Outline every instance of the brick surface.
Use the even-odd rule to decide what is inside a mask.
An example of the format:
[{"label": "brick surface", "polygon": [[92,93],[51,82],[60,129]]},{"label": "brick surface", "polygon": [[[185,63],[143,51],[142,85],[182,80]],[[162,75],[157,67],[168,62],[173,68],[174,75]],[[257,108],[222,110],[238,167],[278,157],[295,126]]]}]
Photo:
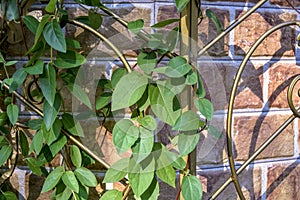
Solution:
[{"label": "brick surface", "polygon": [[[273,133],[290,115],[277,115],[271,114],[266,116],[262,115],[258,117],[259,116],[253,116],[237,117],[239,116],[234,117],[233,135],[234,141],[234,152],[236,160],[244,160],[251,156],[259,146],[260,147]],[[282,157],[287,156],[292,156],[294,151],[294,146],[293,148],[294,141],[293,122],[259,155],[257,159],[268,158]]]},{"label": "brick surface", "polygon": [[276,164],[273,166],[268,168],[268,170],[267,177],[268,177],[266,194],[267,198],[267,200],[277,199],[281,200],[290,199],[300,199],[299,186],[300,188],[300,178],[299,180],[300,172],[300,165],[299,161],[296,161],[296,162],[284,164]]},{"label": "brick surface", "polygon": [[[272,4],[276,4],[282,6],[286,6],[290,7],[290,4],[285,0],[270,0],[271,5]],[[300,6],[300,2],[297,0],[289,0],[289,1],[292,5],[296,7],[299,6]]]},{"label": "brick surface", "polygon": [[[261,35],[262,35],[268,30],[272,27],[278,24],[296,19],[296,15],[288,12],[256,12],[249,17],[236,28],[234,36],[235,38],[235,54],[240,55],[244,55]],[[294,47],[295,39],[294,41],[295,29],[288,27],[282,29],[271,34],[268,38],[264,40],[254,53],[253,56],[294,56]],[[244,12],[236,11],[236,18],[240,17]]]},{"label": "brick surface", "polygon": [[[268,102],[270,107],[285,108],[289,108],[289,106],[287,100],[287,94],[288,88],[290,84],[295,76],[295,75],[299,74],[300,68],[299,66],[295,64],[285,63],[280,62],[272,65],[269,69],[269,84],[268,89],[269,87]],[[293,100],[295,107],[300,106],[300,99],[297,93],[297,92],[300,88],[300,82],[298,82],[295,87],[293,94]]]}]

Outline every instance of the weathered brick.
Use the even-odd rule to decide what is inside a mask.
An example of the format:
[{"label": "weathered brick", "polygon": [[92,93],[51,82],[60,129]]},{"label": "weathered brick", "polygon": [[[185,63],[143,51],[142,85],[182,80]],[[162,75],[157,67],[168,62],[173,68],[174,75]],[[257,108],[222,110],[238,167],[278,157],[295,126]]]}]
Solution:
[{"label": "weathered brick", "polygon": [[[290,4],[286,1],[288,0],[270,0],[271,5],[272,4],[276,4],[282,6],[286,6],[290,7]],[[297,0],[289,0],[290,3],[294,6],[296,6],[294,7],[300,6],[300,2]]]},{"label": "weathered brick", "polygon": [[[288,88],[291,83],[293,79],[293,77],[299,73],[300,68],[298,65],[294,64],[278,62],[278,63],[273,64],[269,69],[269,84],[268,89],[269,87],[268,96],[268,102],[270,107],[285,108],[289,108],[289,107],[287,99],[287,94]],[[295,107],[300,106],[300,99],[297,93],[300,88],[300,82],[298,82],[295,87],[295,89],[293,93],[293,100]]]},{"label": "weathered brick", "polygon": [[[244,160],[251,156],[255,151],[258,148],[276,131],[279,126],[285,122],[289,115],[270,114],[266,116],[262,114],[263,115],[257,116],[235,116],[234,119],[233,131],[234,145],[234,152],[236,160]],[[257,159],[268,158],[283,157],[288,156],[292,156],[294,151],[294,137],[293,124],[291,124],[258,156]]]},{"label": "weathered brick", "polygon": [[300,178],[299,180],[300,172],[300,165],[299,161],[296,161],[292,163],[280,164],[276,164],[273,166],[268,168],[267,178],[268,176],[267,184],[266,197],[267,200],[278,199],[300,199],[299,186],[300,188]]},{"label": "weathered brick", "polygon": [[[274,26],[278,24],[296,19],[296,15],[288,12],[256,12],[250,16],[235,29],[235,54],[240,55],[244,55],[261,35]],[[286,27],[273,33],[266,39],[264,40],[254,53],[253,56],[294,56],[294,45],[295,41],[294,38],[295,32],[294,28]],[[240,11],[236,11],[236,18],[240,17],[244,12]]]}]

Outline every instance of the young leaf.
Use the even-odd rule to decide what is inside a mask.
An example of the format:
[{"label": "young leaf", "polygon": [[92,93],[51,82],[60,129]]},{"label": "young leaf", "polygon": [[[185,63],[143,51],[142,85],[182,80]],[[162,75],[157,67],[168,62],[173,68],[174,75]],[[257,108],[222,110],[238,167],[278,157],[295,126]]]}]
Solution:
[{"label": "young leaf", "polygon": [[157,60],[156,61],[156,56],[155,52],[151,51],[150,53],[144,52],[142,52],[138,55],[137,62],[139,66],[146,74],[150,74],[156,66]]},{"label": "young leaf", "polygon": [[12,152],[12,150],[11,146],[7,145],[3,146],[0,150],[0,156],[1,154],[0,159],[0,166],[2,166],[7,160],[10,156]]},{"label": "young leaf", "polygon": [[68,50],[64,53],[60,52],[58,52],[56,59],[55,61],[54,59],[54,65],[58,67],[58,68],[65,69],[77,67],[85,63],[86,61],[85,57],[80,54],[79,53],[75,51]]},{"label": "young leaf", "polygon": [[151,26],[153,28],[161,28],[176,22],[178,22],[181,20],[177,18],[172,18],[174,19],[168,19],[157,23]]},{"label": "young leaf", "polygon": [[135,34],[138,34],[142,29],[144,25],[144,21],[141,19],[137,19],[139,20],[129,22],[128,25],[128,29]]},{"label": "young leaf", "polygon": [[186,132],[179,134],[178,143],[178,149],[181,156],[187,155],[189,153],[193,151],[196,147],[198,143],[200,137],[198,133],[197,132],[193,132],[189,133],[190,132]]},{"label": "young leaf", "polygon": [[137,163],[138,163],[145,159],[151,152],[154,144],[154,137],[152,131],[150,131],[143,127],[140,127],[140,134],[139,138],[135,143],[133,147],[132,145],[133,159],[134,157]]},{"label": "young leaf", "polygon": [[99,96],[96,100],[96,110],[100,110],[101,109],[110,103],[112,97],[112,93],[109,92],[105,92]]},{"label": "young leaf", "polygon": [[173,168],[172,165],[169,165],[167,166],[156,170],[156,174],[162,181],[175,188],[176,172]]},{"label": "young leaf", "polygon": [[191,0],[175,0],[177,10],[179,11],[177,12],[181,12],[186,6],[190,1]]},{"label": "young leaf", "polygon": [[70,145],[70,155],[72,162],[74,165],[74,166],[78,168],[81,167],[82,159],[81,153],[79,148],[75,145]]},{"label": "young leaf", "polygon": [[50,173],[47,177],[45,181],[41,192],[43,193],[48,191],[52,189],[57,185],[61,178],[64,173],[64,170],[62,166],[58,166],[60,167],[57,167],[51,172]]},{"label": "young leaf", "polygon": [[98,13],[92,10],[89,10],[88,15],[89,22],[91,27],[96,30],[101,26],[102,22],[102,16]]},{"label": "young leaf", "polygon": [[182,194],[184,198],[184,199],[193,200],[198,200],[202,199],[202,195],[203,191],[202,189],[202,185],[198,178],[195,176],[185,176],[182,181]]},{"label": "young leaf", "polygon": [[62,116],[62,121],[64,128],[70,132],[72,134],[76,136],[84,137],[82,136],[84,136],[84,132],[79,122],[74,118],[73,117],[73,116],[67,113],[64,113]]},{"label": "young leaf", "polygon": [[101,196],[100,200],[122,200],[122,192],[117,190],[109,190],[105,192],[103,196]]},{"label": "young leaf", "polygon": [[48,13],[53,13],[54,12],[57,1],[58,0],[50,0],[45,9]]},{"label": "young leaf", "polygon": [[62,176],[62,180],[65,185],[71,190],[75,191],[77,194],[79,191],[79,185],[77,180],[73,172],[71,171],[66,171]]},{"label": "young leaf", "polygon": [[29,146],[27,138],[24,133],[23,131],[19,131],[19,141],[21,149],[22,154],[23,156],[27,156],[29,152]]},{"label": "young leaf", "polygon": [[42,75],[41,74],[39,80],[40,82],[40,86],[43,94],[45,98],[52,107],[53,105],[55,100],[56,90],[56,75],[55,68],[50,64],[46,64],[44,67],[44,71]]},{"label": "young leaf", "polygon": [[197,114],[190,110],[184,112],[179,118],[176,122],[173,128],[173,130],[184,131],[189,131],[198,130],[200,121],[200,116],[199,118],[198,114]]},{"label": "young leaf", "polygon": [[45,25],[43,32],[43,35],[46,41],[50,46],[58,51],[66,53],[66,43],[64,35],[60,26],[57,21],[58,20],[53,20]]},{"label": "young leaf", "polygon": [[119,154],[126,152],[135,142],[138,138],[139,134],[139,130],[138,127],[134,126],[133,122],[131,120],[127,119],[122,119],[116,123],[113,129],[113,142],[116,147]]},{"label": "young leaf", "polygon": [[124,178],[127,173],[128,173],[129,159],[130,158],[124,158],[119,160],[110,167],[107,171],[105,177],[103,181],[105,183],[113,183],[119,181]]},{"label": "young leaf", "polygon": [[17,121],[19,113],[19,109],[17,105],[13,104],[9,104],[7,107],[7,115],[12,125],[15,125]]},{"label": "young leaf", "polygon": [[97,182],[95,175],[89,170],[88,169],[83,167],[80,167],[76,169],[74,173],[75,173],[76,176],[80,183],[86,186],[91,187],[96,187],[98,183]]},{"label": "young leaf", "polygon": [[148,82],[148,78],[139,73],[139,72],[134,71],[122,77],[120,81],[118,83],[112,96],[112,111],[113,111],[128,107],[132,105],[138,101],[142,96],[144,92],[147,87]]},{"label": "young leaf", "polygon": [[45,113],[44,118],[44,120],[47,131],[49,131],[53,124],[60,110],[60,108],[62,103],[62,99],[60,94],[58,92],[55,96],[55,98],[53,106],[52,106],[47,102],[49,101],[44,101],[43,112]]},{"label": "young leaf", "polygon": [[177,78],[181,77],[188,73],[192,68],[187,62],[188,61],[184,58],[179,56],[172,58],[169,63],[168,67],[165,72],[166,75],[170,77]]},{"label": "young leaf", "polygon": [[29,73],[27,74],[38,75],[43,73],[44,66],[44,62],[43,61],[39,59],[40,60],[37,60],[33,66],[28,67],[24,68],[25,72]]},{"label": "young leaf", "polygon": [[205,98],[201,99],[195,99],[195,102],[194,102],[197,109],[207,120],[212,120],[213,116],[214,110],[212,103],[207,99],[203,99]]}]

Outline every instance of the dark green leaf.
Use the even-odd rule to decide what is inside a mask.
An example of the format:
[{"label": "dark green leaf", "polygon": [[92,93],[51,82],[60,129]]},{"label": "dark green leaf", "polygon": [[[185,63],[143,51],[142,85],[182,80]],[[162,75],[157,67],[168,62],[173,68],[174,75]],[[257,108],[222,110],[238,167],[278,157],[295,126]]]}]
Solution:
[{"label": "dark green leaf", "polygon": [[7,160],[10,156],[12,152],[12,150],[11,146],[7,145],[3,146],[0,150],[0,166],[2,166]]},{"label": "dark green leaf", "polygon": [[197,76],[198,80],[197,83],[197,87],[196,94],[198,98],[204,98],[206,95],[206,93],[202,79],[198,71],[197,72]]},{"label": "dark green leaf", "polygon": [[0,61],[1,63],[5,63],[6,62],[1,52],[0,53]]},{"label": "dark green leaf", "polygon": [[99,96],[96,100],[96,110],[100,110],[101,109],[110,103],[112,97],[112,93],[109,92],[105,92]]},{"label": "dark green leaf", "polygon": [[207,120],[212,120],[213,116],[214,110],[212,103],[207,99],[203,99],[205,98],[201,99],[195,99],[195,102],[194,102],[197,109]]},{"label": "dark green leaf", "polygon": [[62,102],[62,99],[60,94],[58,92],[55,96],[55,98],[53,106],[52,106],[47,102],[49,101],[44,101],[43,112],[45,113],[44,118],[45,125],[47,130],[49,131],[52,126],[54,122],[57,117],[58,113],[59,113]]},{"label": "dark green leaf", "polygon": [[115,88],[116,88],[117,83],[119,82],[121,78],[127,74],[127,73],[126,69],[122,68],[119,68],[115,70],[114,71],[112,75],[111,82],[112,87]]},{"label": "dark green leaf", "polygon": [[50,0],[45,9],[47,12],[52,13],[54,12],[57,1],[58,0]]},{"label": "dark green leaf", "polygon": [[30,153],[33,149],[38,155],[42,149],[44,140],[43,136],[43,132],[41,130],[39,131],[35,134],[30,147]]},{"label": "dark green leaf", "polygon": [[175,188],[176,172],[173,168],[172,165],[169,165],[167,166],[156,170],[156,174],[162,181]]},{"label": "dark green leaf", "polygon": [[60,26],[57,21],[58,20],[53,20],[45,25],[43,32],[43,35],[46,41],[50,46],[58,51],[66,53],[66,43],[64,35]]},{"label": "dark green leaf", "polygon": [[156,56],[155,52],[151,51],[150,53],[144,52],[142,52],[138,55],[137,62],[139,66],[146,74],[150,74],[156,66],[157,60],[156,61]]},{"label": "dark green leaf", "polygon": [[6,124],[7,120],[7,113],[6,112],[2,112],[1,114],[0,112],[0,126],[4,126]]},{"label": "dark green leaf", "polygon": [[14,91],[15,90],[20,87],[23,83],[27,76],[27,73],[25,72],[25,68],[21,68],[19,69],[13,74],[12,79],[13,81],[10,86],[10,92]]},{"label": "dark green leaf", "polygon": [[88,16],[80,16],[75,19],[75,20],[85,24],[89,26],[91,26]]},{"label": "dark green leaf", "polygon": [[91,27],[96,30],[101,26],[102,22],[102,16],[98,13],[92,10],[89,10],[88,15],[88,17]]},{"label": "dark green leaf", "polygon": [[68,189],[70,188],[65,187],[63,191],[55,196],[55,199],[58,200],[64,200],[69,199],[72,194],[72,190]]},{"label": "dark green leaf", "polygon": [[79,185],[77,180],[73,172],[71,171],[66,171],[62,176],[62,180],[65,185],[70,189],[76,192],[77,194],[79,191]]},{"label": "dark green leaf", "polygon": [[29,146],[27,138],[24,133],[23,131],[19,131],[19,141],[21,149],[22,154],[23,156],[27,156],[29,152]]},{"label": "dark green leaf", "polygon": [[142,29],[144,25],[144,21],[141,19],[137,19],[139,20],[129,22],[128,25],[128,29],[135,34],[138,34]]},{"label": "dark green leaf", "polygon": [[64,38],[66,39],[66,43],[67,47],[69,50],[73,50],[80,49],[81,48],[80,43],[76,40],[69,38]]},{"label": "dark green leaf", "polygon": [[96,187],[98,183],[97,182],[95,175],[89,170],[83,167],[79,167],[81,168],[77,168],[74,173],[75,173],[75,174],[77,178],[80,182],[82,184],[89,187]]},{"label": "dark green leaf", "polygon": [[29,121],[28,120],[27,125],[28,127],[33,130],[37,130],[40,129],[43,122],[43,119],[33,119]]},{"label": "dark green leaf", "polygon": [[187,131],[198,130],[200,121],[200,119],[199,115],[190,110],[189,110],[185,112],[179,117],[179,118],[176,122],[173,128],[173,130],[183,131]]},{"label": "dark green leaf", "polygon": [[122,180],[128,172],[129,160],[129,158],[123,158],[114,163],[107,171],[105,177],[103,181],[105,183],[113,183]]},{"label": "dark green leaf", "polygon": [[50,145],[59,137],[61,128],[62,126],[61,121],[57,119],[53,124],[53,125],[48,131],[44,122],[42,125],[41,130],[43,133],[44,138],[47,144]]},{"label": "dark green leaf", "polygon": [[135,143],[133,147],[132,145],[133,159],[134,157],[137,163],[138,163],[143,160],[151,153],[154,143],[154,137],[152,131],[149,131],[149,130],[142,127],[140,127],[140,134],[139,138]]},{"label": "dark green leaf", "polygon": [[178,22],[181,20],[177,18],[172,18],[174,19],[168,19],[157,23],[151,26],[153,28],[161,28],[176,22]]},{"label": "dark green leaf", "polygon": [[52,189],[57,185],[61,178],[64,173],[64,170],[62,166],[58,166],[60,167],[56,167],[47,177],[45,181],[41,192],[46,192]]},{"label": "dark green leaf", "polygon": [[70,155],[72,162],[74,165],[74,166],[78,168],[79,167],[81,167],[82,159],[81,153],[79,148],[75,145],[70,145]]},{"label": "dark green leaf", "polygon": [[28,67],[24,68],[25,72],[29,73],[27,74],[38,75],[43,73],[44,66],[44,62],[41,60],[37,60],[33,66]]},{"label": "dark green leaf", "polygon": [[84,135],[83,129],[82,128],[80,124],[77,120],[73,118],[73,116],[67,113],[64,113],[62,116],[62,120],[64,128],[74,135],[77,136],[83,137]]},{"label": "dark green leaf", "polygon": [[169,63],[168,67],[165,72],[166,75],[170,77],[177,78],[181,77],[188,73],[192,68],[187,62],[188,61],[184,58],[179,56],[172,58]]},{"label": "dark green leaf", "polygon": [[51,144],[49,148],[50,148],[50,153],[51,151],[52,156],[55,156],[64,146],[67,142],[67,140],[66,136],[62,135],[61,135],[58,140]]},{"label": "dark green leaf", "polygon": [[19,113],[19,109],[17,105],[13,104],[9,104],[7,107],[7,115],[10,121],[13,125],[15,125],[17,121]]},{"label": "dark green leaf", "polygon": [[138,127],[134,126],[133,122],[131,120],[127,119],[122,119],[116,123],[113,129],[113,142],[116,147],[119,154],[126,152],[135,142],[138,138],[139,134],[139,130]]},{"label": "dark green leaf", "polygon": [[29,167],[30,170],[35,174],[39,176],[43,175],[42,174],[41,167],[40,163],[35,160],[34,158],[30,157],[28,158],[26,158],[26,162]]},{"label": "dark green leaf", "polygon": [[8,191],[6,192],[5,192],[2,194],[5,198],[5,200],[18,200],[18,199],[15,193]]},{"label": "dark green leaf", "polygon": [[42,92],[45,98],[52,107],[53,105],[55,100],[56,90],[56,72],[54,67],[50,64],[46,64],[44,67],[44,71],[42,75],[40,75],[40,79],[39,79]]},{"label": "dark green leaf", "polygon": [[157,125],[156,121],[153,116],[149,115],[146,115],[146,116],[142,118],[138,118],[137,120],[140,124],[141,125],[145,128],[153,131],[154,130],[156,129]]},{"label": "dark green leaf", "polygon": [[184,198],[184,199],[189,200],[201,200],[202,198],[203,189],[202,191],[202,185],[199,179],[195,176],[185,176],[182,181],[182,194]]},{"label": "dark green leaf", "polygon": [[108,190],[110,191],[106,191],[103,196],[101,196],[100,200],[122,200],[122,192],[117,190]]},{"label": "dark green leaf", "polygon": [[58,67],[59,68],[65,69],[77,67],[85,63],[86,61],[85,57],[80,54],[79,53],[75,51],[68,50],[64,53],[60,52],[58,52],[56,59],[55,61],[54,59],[54,65]]},{"label": "dark green leaf", "polygon": [[208,9],[206,11],[206,16],[212,20],[215,25],[217,29],[218,33],[222,33],[223,31],[223,29],[221,23],[218,18],[217,16],[212,10]]},{"label": "dark green leaf", "polygon": [[186,132],[179,134],[178,143],[178,149],[181,156],[187,155],[188,154],[193,151],[196,147],[198,143],[200,137],[199,133],[192,131],[194,132]]},{"label": "dark green leaf", "polygon": [[134,71],[130,73],[123,76],[116,86],[115,90],[112,96],[112,111],[113,111],[128,107],[132,105],[138,101],[142,96],[147,86],[148,82],[148,78],[139,73],[139,72]]},{"label": "dark green leaf", "polygon": [[157,200],[159,195],[159,185],[156,179],[157,178],[153,178],[151,185],[149,186],[145,192],[141,195],[141,199],[144,200]]},{"label": "dark green leaf", "polygon": [[67,87],[70,92],[79,100],[85,104],[88,108],[92,109],[92,106],[88,96],[84,90],[83,90],[81,86],[75,83],[76,84],[68,84]]},{"label": "dark green leaf", "polygon": [[191,0],[175,0],[177,10],[179,11],[177,12],[181,12],[186,6],[190,1]]},{"label": "dark green leaf", "polygon": [[38,42],[38,41],[40,37],[43,32],[45,26],[48,22],[51,16],[48,14],[44,14],[46,15],[43,15],[41,22],[40,22],[36,31],[34,43],[33,47],[30,49],[34,49],[37,46]]}]

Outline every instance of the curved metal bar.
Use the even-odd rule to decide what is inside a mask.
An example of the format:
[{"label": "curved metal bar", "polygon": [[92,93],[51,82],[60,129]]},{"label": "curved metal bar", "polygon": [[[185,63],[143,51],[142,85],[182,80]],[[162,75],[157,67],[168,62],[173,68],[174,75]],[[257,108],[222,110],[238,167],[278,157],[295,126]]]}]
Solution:
[{"label": "curved metal bar", "polygon": [[74,25],[78,26],[94,34],[94,35],[98,37],[110,47],[116,54],[124,65],[126,69],[129,73],[132,71],[130,66],[128,62],[124,56],[118,49],[115,45],[110,42],[107,38],[97,31],[85,24],[75,20],[68,20],[67,22]]},{"label": "curved metal bar", "polygon": [[[287,98],[288,98],[288,102],[289,106],[293,113],[293,114],[299,118],[300,118],[300,114],[299,110],[296,109],[292,99],[294,89],[298,81],[300,81],[300,75],[297,75],[293,80],[290,85],[288,89]],[[298,96],[300,97],[300,89],[298,92]]]},{"label": "curved metal bar", "polygon": [[237,191],[241,199],[245,199],[241,191],[241,188],[238,180],[236,171],[235,170],[235,164],[233,156],[232,145],[233,140],[232,137],[232,128],[233,108],[234,102],[239,82],[241,78],[243,72],[248,61],[254,52],[264,39],[274,32],[286,26],[295,25],[299,25],[300,21],[293,21],[289,22],[286,22],[278,25],[274,27],[261,36],[250,49],[246,55],[237,72],[232,88],[229,103],[228,113],[227,120],[227,148],[231,173],[232,174],[231,181],[233,181]]}]

